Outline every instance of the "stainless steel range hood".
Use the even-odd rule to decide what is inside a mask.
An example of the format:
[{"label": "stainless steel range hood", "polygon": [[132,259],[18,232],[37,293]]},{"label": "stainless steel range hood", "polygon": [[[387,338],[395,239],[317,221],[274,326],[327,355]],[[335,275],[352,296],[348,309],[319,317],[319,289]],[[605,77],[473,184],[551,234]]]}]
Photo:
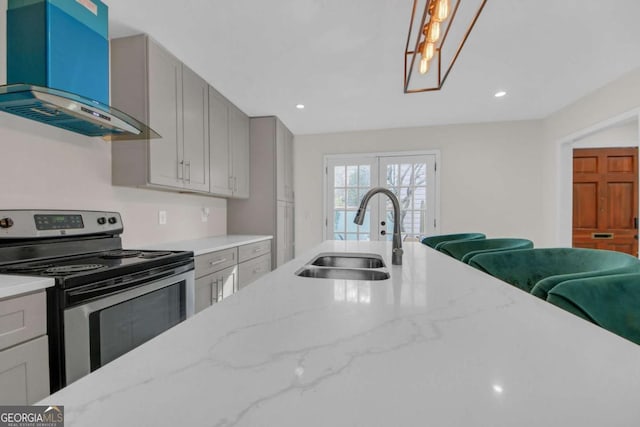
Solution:
[{"label": "stainless steel range hood", "polygon": [[44,87],[24,84],[0,85],[0,110],[29,119],[92,137],[99,136],[109,141],[159,138],[158,134],[141,122],[114,108],[78,95],[63,91]]}]

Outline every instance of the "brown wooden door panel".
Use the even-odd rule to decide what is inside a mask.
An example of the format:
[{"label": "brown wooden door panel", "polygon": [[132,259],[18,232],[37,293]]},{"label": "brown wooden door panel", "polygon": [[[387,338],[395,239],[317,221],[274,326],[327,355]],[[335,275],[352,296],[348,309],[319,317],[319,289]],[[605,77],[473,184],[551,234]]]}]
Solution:
[{"label": "brown wooden door panel", "polygon": [[597,221],[598,217],[597,212],[597,183],[575,183],[573,186],[574,197],[573,202],[573,228],[597,228]]},{"label": "brown wooden door panel", "polygon": [[612,148],[610,149],[575,149],[573,161],[574,170],[573,185],[573,246],[578,247],[614,250],[628,253],[637,256],[638,248],[636,221],[638,214],[638,148]]}]

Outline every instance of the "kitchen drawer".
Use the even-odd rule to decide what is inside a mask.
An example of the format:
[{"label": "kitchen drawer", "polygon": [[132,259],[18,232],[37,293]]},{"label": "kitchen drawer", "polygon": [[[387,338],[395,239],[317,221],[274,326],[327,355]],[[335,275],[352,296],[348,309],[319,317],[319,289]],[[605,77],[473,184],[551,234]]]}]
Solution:
[{"label": "kitchen drawer", "polygon": [[271,271],[271,257],[270,252],[261,256],[239,264],[238,283],[239,288],[246,286],[255,280]]},{"label": "kitchen drawer", "polygon": [[30,405],[42,399],[50,394],[49,377],[48,340],[47,336],[43,336],[22,344],[0,351],[0,404],[5,405]]},{"label": "kitchen drawer", "polygon": [[201,255],[195,257],[195,277],[198,278],[206,275],[226,268],[237,264],[237,248],[230,248],[232,249],[223,250]]},{"label": "kitchen drawer", "polygon": [[256,243],[245,245],[239,247],[239,262],[243,262],[263,255],[269,253],[271,249],[271,240],[264,240]]},{"label": "kitchen drawer", "polygon": [[45,291],[0,300],[0,350],[13,346],[39,336],[46,334],[46,302]]},{"label": "kitchen drawer", "polygon": [[226,269],[205,276],[195,280],[195,311],[196,313],[208,307],[214,303],[218,302],[234,293],[237,288],[237,275],[238,269],[235,265]]}]

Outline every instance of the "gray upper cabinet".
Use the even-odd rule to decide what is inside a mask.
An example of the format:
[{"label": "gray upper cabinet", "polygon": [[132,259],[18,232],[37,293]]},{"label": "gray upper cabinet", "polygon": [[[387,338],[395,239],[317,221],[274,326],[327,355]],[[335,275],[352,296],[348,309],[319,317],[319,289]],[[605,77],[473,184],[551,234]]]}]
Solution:
[{"label": "gray upper cabinet", "polygon": [[182,89],[183,99],[182,103],[183,127],[183,152],[184,172],[183,180],[185,188],[207,192],[209,191],[209,142],[208,99],[208,83],[192,71],[183,65],[182,70]]},{"label": "gray upper cabinet", "polygon": [[210,86],[209,89],[209,131],[210,153],[210,193],[217,194],[223,196],[231,196],[233,191],[230,164],[229,127],[228,123],[229,119],[228,108],[230,102]]},{"label": "gray upper cabinet", "polygon": [[236,198],[248,198],[250,187],[250,166],[249,117],[236,107],[213,88],[209,86],[209,131],[210,153],[210,190],[212,194]]},{"label": "gray upper cabinet", "polygon": [[144,122],[162,136],[158,139],[112,143],[112,180],[115,185],[156,187],[209,193],[209,153],[208,86],[206,82],[145,34],[111,40],[111,60],[112,106],[127,112]]},{"label": "gray upper cabinet", "polygon": [[250,133],[249,135],[250,124],[249,117],[232,105],[229,106],[229,140],[231,156],[233,187],[233,197],[240,198],[248,198],[250,193]]}]

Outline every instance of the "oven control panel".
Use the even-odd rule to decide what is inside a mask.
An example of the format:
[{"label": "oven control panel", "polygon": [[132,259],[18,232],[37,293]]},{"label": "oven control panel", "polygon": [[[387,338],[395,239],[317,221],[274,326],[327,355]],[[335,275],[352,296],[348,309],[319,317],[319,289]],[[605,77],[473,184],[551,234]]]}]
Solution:
[{"label": "oven control panel", "polygon": [[37,210],[0,210],[0,238],[9,239],[23,239],[45,237],[73,236],[99,234],[120,234],[124,230],[120,214],[116,212],[96,211]]}]

